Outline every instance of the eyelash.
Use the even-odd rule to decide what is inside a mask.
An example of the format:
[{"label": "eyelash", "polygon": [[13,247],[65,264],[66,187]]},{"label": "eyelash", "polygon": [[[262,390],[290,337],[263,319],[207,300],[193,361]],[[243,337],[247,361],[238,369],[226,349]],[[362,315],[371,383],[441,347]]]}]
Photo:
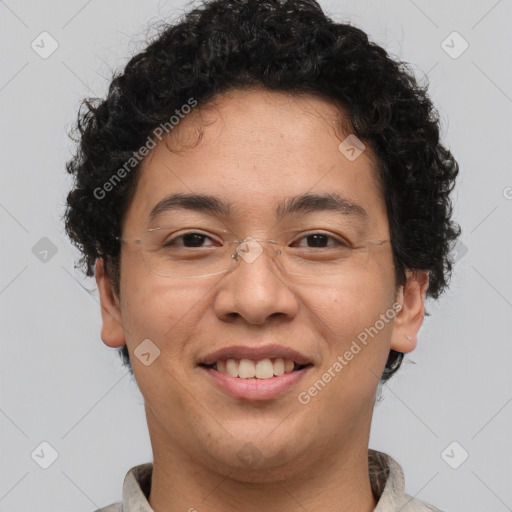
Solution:
[{"label": "eyelash", "polygon": [[[321,236],[328,239],[332,240],[340,245],[350,246],[349,243],[342,239],[326,233],[318,231],[314,231],[303,235],[299,238],[294,241],[294,243],[302,240],[312,236]],[[202,237],[214,240],[213,238],[205,234],[198,231],[191,231],[171,239],[164,243],[164,246],[168,247],[169,246],[176,245],[176,241],[181,240],[183,241],[185,236],[192,235],[199,235]],[[327,245],[328,248],[333,245]],[[313,246],[308,248],[314,248]],[[325,248],[324,246],[320,248]]]}]

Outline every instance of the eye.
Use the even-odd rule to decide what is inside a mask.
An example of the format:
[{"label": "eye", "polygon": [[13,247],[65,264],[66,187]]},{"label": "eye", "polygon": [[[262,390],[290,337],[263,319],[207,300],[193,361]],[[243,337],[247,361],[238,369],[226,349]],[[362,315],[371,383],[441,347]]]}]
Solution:
[{"label": "eye", "polygon": [[198,232],[189,232],[176,236],[171,236],[166,239],[162,245],[164,247],[178,247],[195,248],[202,247],[205,241],[213,242],[214,240],[206,234]]},{"label": "eye", "polygon": [[349,248],[350,246],[347,242],[339,238],[329,235],[325,233],[318,232],[308,234],[299,239],[298,238],[298,242],[305,240],[307,245],[299,244],[300,247],[316,248],[335,247],[345,247]]}]

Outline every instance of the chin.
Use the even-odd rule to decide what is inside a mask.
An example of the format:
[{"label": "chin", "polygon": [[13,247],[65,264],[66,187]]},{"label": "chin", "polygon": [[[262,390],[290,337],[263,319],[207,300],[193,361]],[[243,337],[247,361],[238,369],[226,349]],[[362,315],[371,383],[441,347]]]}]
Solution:
[{"label": "chin", "polygon": [[[281,435],[278,439],[275,435],[272,440],[267,433],[259,431],[253,433],[249,430],[245,430],[243,435],[225,435],[223,439],[212,443],[210,437],[209,445],[204,448],[203,454],[208,452],[217,472],[241,482],[248,482],[261,483],[274,481],[278,478],[288,476],[299,470],[302,464],[298,464],[298,458],[305,457],[304,462],[311,458],[311,450],[306,447],[305,440],[292,440],[289,435]],[[288,429],[281,434],[290,433]]]}]

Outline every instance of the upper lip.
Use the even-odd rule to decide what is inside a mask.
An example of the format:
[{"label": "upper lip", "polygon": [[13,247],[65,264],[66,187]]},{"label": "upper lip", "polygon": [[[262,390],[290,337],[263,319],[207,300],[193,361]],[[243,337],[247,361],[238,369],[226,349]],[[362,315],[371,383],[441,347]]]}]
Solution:
[{"label": "upper lip", "polygon": [[239,346],[232,346],[220,349],[200,358],[197,364],[212,365],[218,361],[232,358],[235,359],[248,359],[257,361],[268,358],[269,359],[281,358],[291,360],[300,365],[305,365],[313,363],[309,358],[294,349],[278,345],[270,345],[255,347],[237,345]]}]

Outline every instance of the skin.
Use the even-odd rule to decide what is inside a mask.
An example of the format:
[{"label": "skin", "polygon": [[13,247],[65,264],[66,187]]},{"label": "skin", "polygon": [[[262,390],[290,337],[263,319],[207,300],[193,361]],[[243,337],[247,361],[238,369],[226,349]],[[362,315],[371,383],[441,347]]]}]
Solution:
[{"label": "skin", "polygon": [[[242,263],[228,274],[192,279],[173,279],[149,273],[135,244],[122,244],[120,299],[115,295],[100,258],[96,264],[96,277],[102,305],[102,340],[110,347],[128,346],[137,383],[143,395],[154,458],[150,506],[157,512],[196,509],[200,511],[276,511],[331,510],[372,511],[376,505],[368,477],[367,449],[376,391],[390,349],[406,353],[416,348],[416,335],[423,321],[427,272],[409,272],[406,285],[396,288],[390,243],[373,249],[367,266],[356,274],[319,280],[289,279],[264,257],[251,264]],[[362,206],[369,215],[361,236],[370,240],[390,238],[384,198],[377,179],[375,160],[369,146],[355,161],[349,161],[337,148],[347,135],[335,127],[342,119],[339,108],[319,97],[290,95],[255,88],[231,91],[218,97],[205,110],[197,108],[179,123],[165,144],[160,142],[145,160],[135,194],[123,221],[123,237],[136,237],[152,226],[147,218],[152,207],[170,192],[212,194],[231,204],[230,215],[213,221],[241,236],[268,238],[284,223],[276,226],[275,207],[283,199],[300,194],[335,192]],[[230,345],[258,346],[273,343],[293,348],[308,356],[314,365],[295,388],[276,400],[253,402],[238,400],[217,388],[197,365],[200,356]],[[306,406],[297,401],[298,392],[308,390],[350,346],[359,333],[376,322],[397,301],[402,309]],[[336,213],[316,212],[299,217],[301,227],[333,231]],[[132,352],[148,337],[161,349],[160,357],[145,367]],[[236,455],[249,442],[262,457],[251,467]],[[201,213],[184,212],[190,218],[213,222],[212,218]]]}]

